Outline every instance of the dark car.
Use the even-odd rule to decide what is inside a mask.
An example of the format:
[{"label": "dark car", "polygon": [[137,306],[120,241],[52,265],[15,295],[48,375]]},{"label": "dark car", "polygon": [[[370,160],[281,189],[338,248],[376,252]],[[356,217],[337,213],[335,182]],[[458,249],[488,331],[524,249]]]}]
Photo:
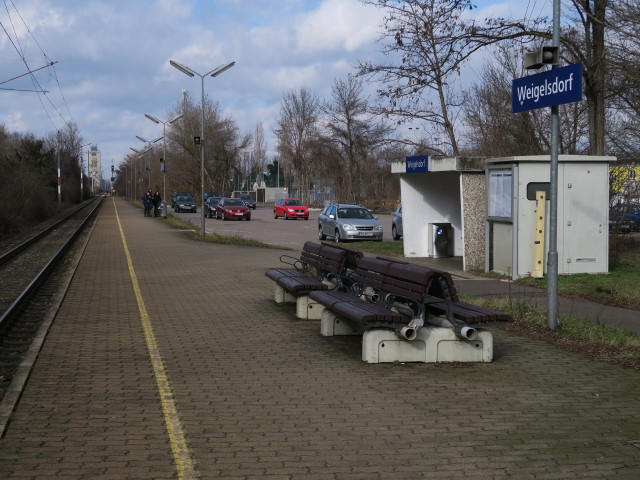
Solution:
[{"label": "dark car", "polygon": [[216,207],[215,217],[218,219],[228,220],[229,219],[236,219],[240,220],[245,219],[250,222],[251,218],[251,212],[242,199],[238,198],[221,198]]},{"label": "dark car", "polygon": [[397,209],[393,214],[392,225],[392,238],[395,240],[399,240],[403,235],[403,225],[402,208],[402,204],[400,204]]},{"label": "dark car", "polygon": [[207,199],[211,197],[216,197],[221,198],[223,195],[219,193],[211,192],[204,192],[204,197],[205,203]]},{"label": "dark car", "polygon": [[195,213],[197,212],[195,199],[188,195],[183,196],[179,196],[175,199],[174,210],[176,212],[190,212]]},{"label": "dark car", "polygon": [[284,198],[277,201],[274,205],[273,211],[274,213],[274,218],[282,217],[286,219],[293,219],[302,218],[305,220],[309,220],[309,212],[306,205],[298,199],[290,198]]},{"label": "dark car", "polygon": [[628,233],[640,230],[640,205],[628,204],[618,204],[610,208],[609,213],[609,231],[613,233]]},{"label": "dark car", "polygon": [[172,195],[171,201],[171,205],[175,210],[175,205],[176,199],[180,196],[190,196],[189,192],[174,192]]},{"label": "dark car", "polygon": [[369,210],[359,205],[345,204],[327,205],[318,217],[318,235],[320,240],[324,240],[328,236],[334,237],[335,242],[339,242],[349,240],[369,240],[382,241],[383,237],[383,229],[377,218],[372,215]]},{"label": "dark car", "polygon": [[256,208],[256,202],[253,197],[249,194],[245,193],[240,193],[242,194],[238,194],[236,198],[238,198],[242,200],[247,207],[255,210]]},{"label": "dark car", "polygon": [[640,205],[630,205],[630,207],[625,215],[626,218],[630,219],[633,223],[632,230],[636,231],[640,231]]},{"label": "dark car", "polygon": [[209,196],[205,201],[205,206],[204,204],[205,212],[205,216],[209,216],[209,218],[214,218],[215,216],[216,207],[218,203],[222,197],[220,196]]}]

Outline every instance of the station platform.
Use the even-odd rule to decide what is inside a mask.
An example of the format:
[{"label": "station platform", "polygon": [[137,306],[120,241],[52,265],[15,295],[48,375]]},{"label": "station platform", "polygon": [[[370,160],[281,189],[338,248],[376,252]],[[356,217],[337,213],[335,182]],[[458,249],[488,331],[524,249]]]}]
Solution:
[{"label": "station platform", "polygon": [[0,443],[0,477],[4,479],[257,479],[264,480],[317,479],[477,479],[640,478],[640,377],[636,371],[598,362],[538,341],[494,329],[494,362],[477,364],[362,363],[360,337],[321,337],[319,321],[297,320],[294,305],[273,302],[273,284],[263,273],[278,264],[280,255],[292,251],[197,242],[157,218],[144,218],[142,210],[120,198],[106,199],[64,298]]}]

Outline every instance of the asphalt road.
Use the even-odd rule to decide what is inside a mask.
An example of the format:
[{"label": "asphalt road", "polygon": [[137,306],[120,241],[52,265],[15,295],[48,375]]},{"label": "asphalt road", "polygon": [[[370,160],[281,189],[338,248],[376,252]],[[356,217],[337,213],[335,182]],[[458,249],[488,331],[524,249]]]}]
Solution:
[{"label": "asphalt road", "polygon": [[[232,220],[227,221],[205,218],[205,229],[207,233],[214,233],[233,236],[238,236],[249,239],[258,240],[266,243],[295,248],[300,248],[307,240],[319,241],[317,232],[318,228],[317,218],[320,212],[319,210],[310,210],[309,220],[286,220],[282,218],[274,219],[272,207],[268,206],[264,207],[259,205],[256,210],[252,210],[252,221]],[[201,216],[200,210],[196,213],[176,213],[169,207],[169,213],[200,228]],[[383,241],[393,241],[391,235],[391,226],[393,214],[377,215],[383,227]]]}]

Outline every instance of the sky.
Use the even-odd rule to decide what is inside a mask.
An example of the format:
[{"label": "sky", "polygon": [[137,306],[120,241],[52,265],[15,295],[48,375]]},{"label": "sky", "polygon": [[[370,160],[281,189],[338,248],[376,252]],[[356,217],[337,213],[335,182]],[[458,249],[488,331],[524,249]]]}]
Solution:
[{"label": "sky", "polygon": [[[329,99],[334,78],[344,79],[361,60],[379,58],[378,38],[384,12],[355,0],[2,0],[0,14],[0,122],[9,130],[43,137],[65,127],[65,122],[75,122],[85,143],[96,144],[101,153],[105,179],[112,164],[117,168],[132,148],[140,149],[145,146],[136,136],[152,140],[162,135],[162,126],[147,120],[145,113],[166,121],[179,104],[184,88],[200,103],[201,77],[190,78],[170,65],[170,59],[183,64],[202,75],[223,64],[234,61],[236,65],[215,78],[205,77],[204,92],[219,104],[223,114],[235,120],[243,134],[253,134],[258,123],[262,123],[268,154],[276,148],[273,132],[283,94],[288,90],[306,87],[322,99]],[[479,0],[478,16],[508,15],[528,2]],[[12,79],[53,63],[33,74]]]}]

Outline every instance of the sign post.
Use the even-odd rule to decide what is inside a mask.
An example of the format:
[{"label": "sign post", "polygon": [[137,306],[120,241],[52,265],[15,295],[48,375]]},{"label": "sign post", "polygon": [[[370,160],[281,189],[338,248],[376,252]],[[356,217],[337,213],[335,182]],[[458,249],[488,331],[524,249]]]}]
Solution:
[{"label": "sign post", "polygon": [[546,64],[552,65],[552,69],[546,72],[516,79],[512,83],[512,113],[551,106],[551,146],[550,165],[549,246],[547,266],[547,320],[549,328],[553,330],[558,326],[557,314],[558,308],[557,288],[558,278],[557,221],[559,132],[559,110],[558,105],[582,100],[582,64],[575,64],[560,68],[556,67],[559,60],[560,32],[560,0],[553,0],[553,24],[552,47],[544,47],[538,52],[531,52],[525,55],[525,67],[530,68],[539,68]]}]

